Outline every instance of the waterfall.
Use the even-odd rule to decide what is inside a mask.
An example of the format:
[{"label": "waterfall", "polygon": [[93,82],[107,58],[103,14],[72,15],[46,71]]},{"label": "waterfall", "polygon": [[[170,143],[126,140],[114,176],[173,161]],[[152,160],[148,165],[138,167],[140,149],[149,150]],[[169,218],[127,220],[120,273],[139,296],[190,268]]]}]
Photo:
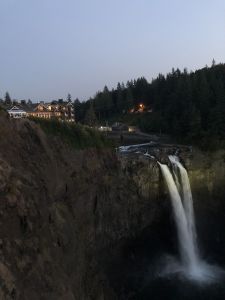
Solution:
[{"label": "waterfall", "polygon": [[178,237],[180,253],[182,261],[184,265],[190,268],[194,268],[197,262],[197,256],[194,245],[193,236],[189,229],[189,221],[183,205],[181,197],[178,190],[177,186],[169,169],[167,165],[161,164],[159,163],[162,173],[167,184],[170,195],[176,223],[178,233]]},{"label": "waterfall", "polygon": [[181,180],[181,185],[180,183],[181,188],[181,191],[180,191],[182,195],[183,205],[186,216],[189,234],[190,234],[192,242],[193,242],[193,246],[195,250],[196,258],[198,255],[197,238],[194,213],[193,205],[193,201],[191,189],[188,174],[186,170],[180,162],[177,156],[169,156],[169,159],[173,166],[173,170],[176,175],[177,179],[178,178],[180,174]]},{"label": "waterfall", "polygon": [[181,260],[181,265],[174,267],[176,268],[175,272],[182,272],[188,277],[195,280],[203,282],[210,282],[218,279],[223,273],[218,267],[209,265],[200,258],[197,243],[197,238],[193,205],[193,201],[191,189],[187,171],[180,162],[178,156],[169,156],[169,159],[172,165],[172,173],[167,165],[158,162],[169,191],[178,235],[178,243]]}]

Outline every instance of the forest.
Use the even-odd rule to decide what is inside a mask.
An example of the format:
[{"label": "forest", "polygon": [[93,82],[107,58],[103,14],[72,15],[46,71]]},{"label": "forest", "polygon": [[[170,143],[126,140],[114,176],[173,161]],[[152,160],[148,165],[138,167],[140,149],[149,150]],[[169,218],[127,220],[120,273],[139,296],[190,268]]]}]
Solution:
[{"label": "forest", "polygon": [[[76,118],[77,122],[88,124],[92,126],[98,124],[110,124],[115,121],[119,121],[138,126],[143,132],[162,134],[169,134],[175,138],[180,142],[197,144],[204,148],[217,148],[223,146],[225,139],[225,64],[215,64],[214,59],[212,65],[193,72],[193,71],[174,69],[169,73],[165,75],[159,74],[157,78],[153,79],[150,83],[143,77],[123,83],[118,83],[117,88],[110,90],[105,86],[103,90],[99,92],[93,97],[82,103],[76,98],[75,103]],[[138,108],[141,104],[145,109],[140,113]]]}]

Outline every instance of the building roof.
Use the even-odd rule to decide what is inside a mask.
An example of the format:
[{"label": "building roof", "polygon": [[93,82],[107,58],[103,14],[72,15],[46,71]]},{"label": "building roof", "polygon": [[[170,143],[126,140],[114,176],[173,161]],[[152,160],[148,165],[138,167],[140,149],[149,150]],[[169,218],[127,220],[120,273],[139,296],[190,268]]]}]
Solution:
[{"label": "building roof", "polygon": [[21,113],[25,113],[25,109],[24,111],[22,108],[15,105],[6,111],[10,112]]}]

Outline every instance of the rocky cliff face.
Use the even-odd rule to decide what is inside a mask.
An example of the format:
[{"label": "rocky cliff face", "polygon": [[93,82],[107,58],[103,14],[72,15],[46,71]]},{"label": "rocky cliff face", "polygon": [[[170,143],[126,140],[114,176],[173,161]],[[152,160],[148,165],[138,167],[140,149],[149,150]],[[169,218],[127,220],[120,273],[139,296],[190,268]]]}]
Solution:
[{"label": "rocky cliff face", "polygon": [[[49,299],[74,299],[116,299],[116,295],[110,287],[101,265],[101,255],[106,256],[108,249],[112,248],[120,241],[137,235],[159,215],[160,195],[158,180],[159,173],[154,171],[157,166],[150,164],[135,162],[135,166],[130,162],[122,167],[112,150],[98,150],[91,148],[84,150],[75,150],[64,144],[56,137],[47,137],[38,126],[27,120],[12,121],[1,115],[0,120],[0,274],[0,299]],[[141,168],[146,170],[147,177],[142,175]]]},{"label": "rocky cliff face", "polygon": [[[158,195],[160,205],[157,209],[158,213],[150,224],[135,238],[119,246],[119,251],[111,255],[115,258],[110,265],[108,272],[110,281],[120,300],[127,300],[150,299],[148,298],[158,299],[161,290],[164,286],[159,277],[157,282],[157,275],[165,268],[168,257],[175,257],[179,260],[179,255],[177,239],[177,234],[167,189],[161,178],[157,164],[152,160],[147,159],[142,155],[130,155],[122,157],[122,162],[130,171],[134,180],[138,186],[142,186],[142,192],[146,197],[151,189],[158,185],[157,192],[153,197],[149,196],[149,199],[157,199]],[[187,151],[181,147],[179,153],[180,158],[182,162],[188,170],[190,180],[193,194],[197,229],[197,237],[201,258],[209,263],[217,265],[225,270],[225,259],[224,255],[225,243],[224,233],[225,223],[224,214],[225,216],[225,187],[224,183],[225,179],[225,170],[224,151],[222,150],[215,153],[205,153],[201,152],[197,149],[191,149]],[[167,155],[171,153],[171,147],[166,148],[164,145],[162,149],[156,149],[159,156],[160,161],[169,164]],[[219,296],[224,294],[224,290],[221,292],[221,287],[217,286],[218,291],[209,295],[214,299],[218,294],[218,299],[223,299]],[[203,298],[208,296],[207,289],[204,294]],[[172,299],[176,293],[174,290]],[[166,292],[163,297],[167,296]]]},{"label": "rocky cliff face", "polygon": [[[142,157],[124,157],[119,159],[113,151],[105,149],[99,150],[92,148],[84,150],[75,150],[64,144],[59,138],[46,136],[38,126],[27,120],[11,121],[4,116],[0,116],[0,299],[39,300],[58,300],[114,300],[119,298],[118,294],[111,282],[107,272],[105,263],[108,255],[115,255],[122,244],[136,238],[149,228],[153,228],[155,224],[163,224],[164,214],[168,212],[170,206],[168,196],[156,162]],[[195,155],[185,155],[183,158],[190,171],[194,194],[202,199],[209,192],[212,197],[207,199],[212,204],[213,194],[219,191],[221,202],[224,189],[223,181],[224,175],[224,161],[223,154],[219,155],[211,165],[212,159],[199,153]],[[218,174],[220,174],[220,179],[218,184]],[[198,160],[197,155],[201,156]]]},{"label": "rocky cliff face", "polygon": [[197,228],[201,253],[208,259],[210,259],[214,263],[225,265],[224,248],[225,250],[225,240],[224,235],[225,221],[224,217],[225,213],[225,151],[222,149],[214,153],[203,153],[197,150],[195,150],[191,156],[185,159],[186,166],[189,172],[190,181],[194,198],[194,204],[197,221]]}]

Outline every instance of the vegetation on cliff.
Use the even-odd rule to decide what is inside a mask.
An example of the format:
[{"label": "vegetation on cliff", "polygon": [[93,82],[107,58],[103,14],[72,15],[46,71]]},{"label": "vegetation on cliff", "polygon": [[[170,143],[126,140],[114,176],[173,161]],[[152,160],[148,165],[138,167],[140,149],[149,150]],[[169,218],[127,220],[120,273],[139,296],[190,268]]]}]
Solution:
[{"label": "vegetation on cliff", "polygon": [[104,135],[100,133],[96,130],[87,126],[82,125],[63,122],[59,122],[58,120],[49,120],[38,118],[31,118],[35,123],[39,124],[46,134],[48,135],[60,137],[62,141],[66,143],[75,148],[80,149],[89,148],[91,147],[98,148],[111,147],[111,142],[107,139],[106,139]]}]

